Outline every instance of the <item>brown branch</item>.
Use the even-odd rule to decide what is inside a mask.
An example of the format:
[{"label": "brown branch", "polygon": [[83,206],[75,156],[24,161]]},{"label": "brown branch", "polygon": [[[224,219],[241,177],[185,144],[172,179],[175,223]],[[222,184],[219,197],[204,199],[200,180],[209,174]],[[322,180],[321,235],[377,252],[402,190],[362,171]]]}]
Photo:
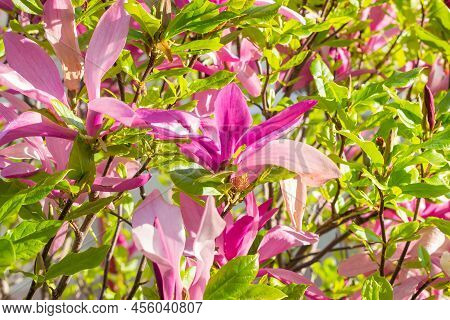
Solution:
[{"label": "brown branch", "polygon": [[387,242],[385,226],[384,215],[384,196],[381,190],[377,187],[378,192],[380,196],[380,207],[378,211],[378,216],[381,228],[382,241],[383,241],[382,245],[382,249],[380,262],[380,266],[379,270],[380,276],[384,276],[385,261],[386,253]]},{"label": "brown branch", "polygon": [[128,300],[132,300],[140,285],[141,278],[145,268],[146,263],[145,265],[146,260],[145,256],[142,256],[139,265],[135,279],[135,280],[131,289],[126,298]]}]

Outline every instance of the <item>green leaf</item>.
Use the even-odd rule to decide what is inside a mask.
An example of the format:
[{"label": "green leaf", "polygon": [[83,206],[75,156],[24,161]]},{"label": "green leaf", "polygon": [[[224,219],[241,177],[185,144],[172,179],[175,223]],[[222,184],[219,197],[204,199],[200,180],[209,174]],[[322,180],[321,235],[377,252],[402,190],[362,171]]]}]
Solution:
[{"label": "green leaf", "polygon": [[284,299],[286,300],[302,300],[306,291],[308,287],[308,285],[304,284],[296,284],[293,283],[286,285],[280,289],[288,296]]},{"label": "green leaf", "polygon": [[450,221],[442,219],[435,217],[430,217],[425,220],[433,224],[442,232],[448,237],[450,237]]},{"label": "green leaf", "polygon": [[182,9],[169,24],[165,33],[165,39],[169,39],[178,34],[187,30],[201,34],[206,33],[211,31],[222,23],[237,15],[236,14],[228,11],[219,12],[219,7],[216,5],[206,0],[194,0],[182,8]]},{"label": "green leaf", "polygon": [[68,165],[68,169],[73,169],[68,175],[69,178],[75,180],[81,184],[85,181],[88,185],[94,180],[96,171],[94,159],[94,154],[89,144],[88,144],[83,140],[78,135],[73,144],[72,150],[70,154]]},{"label": "green leaf", "polygon": [[280,300],[285,298],[288,296],[284,292],[274,287],[263,284],[252,284],[247,287],[247,290],[238,298],[241,300]]},{"label": "green leaf", "polygon": [[254,0],[229,0],[227,3],[228,10],[239,13],[248,9],[252,7],[254,2]]},{"label": "green leaf", "polygon": [[124,8],[142,28],[143,30],[151,36],[154,36],[155,33],[159,28],[161,24],[161,21],[152,15],[143,8],[141,4],[134,0],[128,0],[128,2],[124,3]]},{"label": "green leaf", "polygon": [[421,224],[417,221],[414,221],[410,222],[399,224],[393,227],[391,231],[389,241],[397,241],[395,242],[409,240],[411,237],[415,235],[420,225]]},{"label": "green leaf", "polygon": [[415,28],[414,29],[417,37],[429,46],[444,52],[447,57],[450,56],[450,46],[447,41],[441,39],[419,26],[415,26]]},{"label": "green leaf", "polygon": [[215,51],[219,50],[223,46],[220,41],[220,38],[217,37],[215,38],[204,40],[197,40],[186,43],[179,46],[175,46],[171,47],[171,49],[172,53],[176,54],[184,52],[185,50],[189,50],[189,51],[194,53],[196,52],[200,52],[204,53],[210,51]]},{"label": "green leaf", "polygon": [[419,246],[418,251],[418,259],[422,267],[428,271],[429,272],[431,268],[431,260],[430,256],[428,252],[423,246]]},{"label": "green leaf", "polygon": [[58,184],[66,177],[70,170],[64,170],[48,176],[31,188],[26,190],[25,193],[26,197],[23,204],[26,205],[35,203],[41,200],[47,196],[51,191],[55,189]]},{"label": "green leaf", "polygon": [[1,223],[9,216],[17,214],[21,208],[25,200],[26,196],[26,194],[16,194],[16,195],[12,197],[3,203],[3,204],[0,208],[0,223]]},{"label": "green leaf", "polygon": [[344,136],[349,139],[355,143],[364,151],[374,164],[379,165],[383,165],[384,163],[384,158],[380,151],[378,149],[375,143],[374,143],[370,141],[365,141],[361,138],[349,131],[345,130],[339,130],[338,133]]},{"label": "green leaf", "polygon": [[77,253],[70,253],[59,262],[50,266],[44,278],[47,280],[53,279],[59,276],[64,275],[70,276],[83,270],[90,269],[94,268],[100,265],[103,260],[104,260],[109,249],[109,245],[105,245],[98,248],[92,247],[83,252]]},{"label": "green leaf", "polygon": [[240,298],[248,289],[251,282],[256,276],[259,266],[258,259],[258,255],[253,255],[251,256],[244,256],[238,257],[230,261],[225,265],[211,277],[206,287],[204,295],[204,300],[235,300]]},{"label": "green leaf", "polygon": [[420,73],[423,69],[421,68],[416,68],[406,72],[402,72],[394,71],[394,72],[384,83],[384,85],[390,88],[401,88],[407,86],[414,80],[418,77]]},{"label": "green leaf", "polygon": [[410,185],[401,186],[402,191],[404,194],[408,194],[420,198],[432,198],[441,196],[447,194],[450,190],[446,185],[435,185],[424,183],[415,183]]},{"label": "green leaf", "polygon": [[355,224],[350,225],[350,230],[359,238],[367,242],[372,242],[381,243],[382,241],[380,237],[370,229],[364,228]]},{"label": "green leaf", "polygon": [[95,214],[97,213],[111,203],[115,198],[115,196],[110,196],[112,197],[100,198],[91,202],[86,202],[81,205],[80,206],[73,209],[66,218],[65,220],[72,220],[88,214]]},{"label": "green leaf", "polygon": [[333,81],[334,78],[328,67],[323,60],[319,57],[318,57],[311,63],[310,70],[312,75],[314,79],[318,92],[320,96],[325,97],[327,96],[325,89],[325,84],[331,81]]},{"label": "green leaf", "polygon": [[361,293],[363,300],[393,300],[393,291],[392,287],[389,282],[385,278],[378,275],[379,274],[374,274],[368,278],[364,281]]},{"label": "green leaf", "polygon": [[138,79],[138,73],[131,54],[129,50],[128,50],[123,49],[116,63],[120,66],[121,70],[130,76],[134,79]]},{"label": "green leaf", "polygon": [[20,9],[20,10],[25,12],[31,14],[39,15],[43,13],[43,6],[40,0],[12,0],[15,6]]},{"label": "green leaf", "polygon": [[16,257],[15,251],[12,243],[9,239],[0,238],[0,267],[7,267],[15,263]]},{"label": "green leaf", "polygon": [[83,123],[83,120],[74,114],[73,111],[64,104],[58,100],[57,99],[53,99],[52,98],[51,103],[53,107],[56,112],[67,125],[72,128],[80,130],[80,131],[85,133],[86,129]]},{"label": "green leaf", "polygon": [[295,55],[280,67],[280,70],[287,70],[299,65],[304,61],[308,54],[308,51],[303,51],[298,54]]},{"label": "green leaf", "polygon": [[210,89],[218,89],[222,88],[231,82],[235,78],[235,74],[228,71],[222,70],[209,77],[202,79],[194,80],[189,87],[190,91],[197,92],[202,91]]},{"label": "green leaf", "polygon": [[17,259],[28,259],[35,256],[39,252],[40,252],[45,245],[57,232],[64,221],[52,220],[48,220],[46,221],[24,221],[17,226],[12,232],[9,239],[13,242],[15,248]]},{"label": "green leaf", "polygon": [[178,169],[170,172],[170,177],[175,186],[184,192],[191,195],[219,195],[222,193],[217,190],[218,183],[210,181],[201,182],[201,178],[206,175],[210,175],[209,171],[202,169]]},{"label": "green leaf", "polygon": [[277,15],[280,7],[280,5],[275,3],[275,4],[268,5],[264,6],[253,6],[244,12],[243,13],[240,19],[244,20],[242,21],[247,21],[251,19],[257,19],[261,21],[267,21],[271,19]]}]

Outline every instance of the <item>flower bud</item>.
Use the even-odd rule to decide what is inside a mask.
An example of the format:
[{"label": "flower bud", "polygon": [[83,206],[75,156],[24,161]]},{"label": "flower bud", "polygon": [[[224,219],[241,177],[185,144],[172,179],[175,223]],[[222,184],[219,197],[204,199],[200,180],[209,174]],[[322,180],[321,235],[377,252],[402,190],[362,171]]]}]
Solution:
[{"label": "flower bud", "polygon": [[427,85],[425,85],[424,92],[424,107],[423,109],[424,117],[426,117],[428,123],[428,127],[431,132],[434,129],[435,123],[435,109],[434,98],[432,93],[430,89]]}]

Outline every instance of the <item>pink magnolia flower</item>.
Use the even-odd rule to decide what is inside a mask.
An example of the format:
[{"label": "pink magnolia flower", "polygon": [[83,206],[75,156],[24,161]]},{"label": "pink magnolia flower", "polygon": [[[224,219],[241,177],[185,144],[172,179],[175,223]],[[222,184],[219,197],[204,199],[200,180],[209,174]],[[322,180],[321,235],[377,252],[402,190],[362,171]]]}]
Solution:
[{"label": "pink magnolia flower", "polygon": [[180,208],[169,204],[164,201],[159,191],[155,190],[144,200],[135,212],[133,218],[133,238],[137,247],[144,255],[155,263],[161,275],[162,288],[161,288],[163,299],[182,299],[183,287],[180,275],[180,260],[185,250],[186,240],[184,225],[186,224],[189,235],[193,240],[190,249],[186,254],[195,258],[194,263],[196,267],[196,271],[194,279],[188,290],[191,299],[201,299],[209,278],[210,270],[214,259],[215,239],[222,231],[226,224],[220,217],[215,206],[214,199],[209,197],[200,218],[195,206],[191,216],[183,208],[184,215]]}]

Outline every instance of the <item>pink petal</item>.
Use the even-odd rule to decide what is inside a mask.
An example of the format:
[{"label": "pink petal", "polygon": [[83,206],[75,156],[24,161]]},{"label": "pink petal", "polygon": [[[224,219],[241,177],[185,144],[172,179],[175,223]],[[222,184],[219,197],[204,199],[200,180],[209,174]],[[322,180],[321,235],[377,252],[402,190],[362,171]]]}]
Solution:
[{"label": "pink petal", "polygon": [[57,171],[64,170],[66,169],[73,143],[74,142],[58,138],[50,137],[46,137],[46,144],[47,148],[51,155],[55,163],[55,167]]},{"label": "pink petal", "polygon": [[400,284],[394,287],[393,290],[394,296],[394,300],[409,300],[413,294],[417,291],[417,288],[422,281],[426,280],[427,276],[417,276],[415,277],[411,277],[405,280]]},{"label": "pink petal", "polygon": [[286,209],[289,215],[295,229],[301,232],[304,212],[306,206],[307,192],[307,187],[300,176],[296,177],[298,178],[285,180],[280,181],[280,185],[284,200],[286,205]]},{"label": "pink petal", "polygon": [[47,0],[44,5],[43,19],[45,24],[46,37],[53,47],[57,56],[62,63],[64,74],[64,81],[67,88],[71,90],[78,90],[83,71],[82,58],[75,29],[75,19],[73,6],[70,0]]},{"label": "pink petal", "polygon": [[445,243],[446,237],[438,228],[434,227],[427,227],[419,231],[420,237],[415,243],[413,247],[410,249],[409,253],[410,257],[417,257],[419,247],[422,246],[431,256],[435,252]]},{"label": "pink petal", "polygon": [[225,221],[220,216],[216,208],[214,198],[210,195],[206,202],[205,208],[200,221],[200,225],[196,234],[193,246],[193,252],[197,259],[197,268],[195,277],[189,290],[191,300],[192,299],[202,299],[206,285],[210,277],[210,270],[214,260],[215,244],[215,239],[221,234],[225,227]]},{"label": "pink petal", "polygon": [[[123,7],[123,0],[118,0],[106,11],[100,19],[93,33],[85,58],[85,81],[88,92],[89,99],[92,100],[100,97],[100,93],[101,79],[112,66],[119,56],[121,51],[125,45],[129,27],[130,17]],[[87,121],[87,130],[89,135],[95,135],[97,131],[102,125],[102,115],[91,111],[89,111]]]},{"label": "pink petal", "polygon": [[179,208],[169,204],[164,201],[160,192],[156,189],[144,200],[134,213],[132,221],[133,225],[133,238],[138,250],[142,251],[146,256],[157,264],[162,274],[164,297],[166,299],[181,299],[181,293],[182,287],[179,266],[185,243],[185,237],[181,213]]},{"label": "pink petal", "polygon": [[259,171],[261,166],[272,165],[283,167],[301,176],[305,184],[312,186],[319,186],[331,179],[339,177],[340,173],[338,167],[331,160],[316,149],[308,145],[291,140],[282,139],[271,141],[263,147],[250,155],[244,154],[238,165],[239,167],[239,172],[243,172],[255,170]]},{"label": "pink petal", "polygon": [[46,104],[50,105],[52,99],[56,98],[44,90],[41,90],[32,84],[16,71],[9,66],[4,64],[0,64],[0,84],[8,88],[19,92],[33,99],[37,100]]},{"label": "pink petal", "polygon": [[77,132],[67,128],[62,127],[56,124],[44,117],[40,114],[35,112],[25,112],[20,115],[13,121],[6,126],[0,133],[0,146],[4,145],[19,138],[38,136],[43,137],[54,137],[68,140],[72,140],[77,136]]},{"label": "pink petal", "polygon": [[199,92],[194,94],[194,98],[193,99],[198,101],[195,111],[198,116],[206,116],[212,114],[214,111],[214,106],[215,102],[218,92],[217,90],[207,90],[205,91]]},{"label": "pink petal", "polygon": [[261,242],[258,249],[259,257],[260,261],[264,261],[294,247],[316,243],[319,239],[318,235],[308,232],[296,231],[290,227],[278,225],[270,230],[264,237]]},{"label": "pink petal", "polygon": [[0,96],[4,97],[10,104],[10,106],[18,111],[22,112],[29,111],[31,108],[28,104],[14,95],[5,91],[1,92],[0,91]]},{"label": "pink petal", "polygon": [[189,234],[194,238],[199,229],[204,210],[198,203],[193,200],[187,195],[181,192],[180,195],[180,208],[184,224]]},{"label": "pink petal", "polygon": [[377,263],[371,260],[370,256],[366,253],[358,253],[348,258],[340,263],[338,269],[338,273],[343,276],[348,277],[352,277],[356,276],[360,274],[369,274],[375,272],[379,268]]},{"label": "pink petal", "polygon": [[64,243],[67,235],[68,229],[68,223],[67,221],[63,223],[58,231],[55,236],[50,248],[49,254],[52,255],[63,246]]},{"label": "pink petal", "polygon": [[243,87],[247,90],[250,95],[254,97],[258,97],[261,93],[262,87],[261,82],[258,76],[258,73],[247,63],[243,63],[243,65],[240,71],[238,72],[237,77],[241,83]]},{"label": "pink petal", "polygon": [[137,115],[132,108],[123,102],[119,100],[113,98],[107,97],[102,98],[98,98],[90,101],[88,105],[89,110],[99,113],[105,114],[118,121],[126,126],[130,127],[134,127],[141,126],[145,124]]},{"label": "pink petal", "polygon": [[127,179],[112,177],[99,177],[95,178],[92,188],[93,191],[108,192],[121,192],[135,189],[142,186],[146,184],[151,177],[151,174],[143,174],[136,177]]},{"label": "pink petal", "polygon": [[62,102],[66,102],[66,98],[64,90],[57,67],[45,51],[37,44],[31,40],[13,32],[8,32],[4,34],[4,41],[6,54],[6,58],[10,67],[12,68],[39,90],[43,91],[55,97]]}]

